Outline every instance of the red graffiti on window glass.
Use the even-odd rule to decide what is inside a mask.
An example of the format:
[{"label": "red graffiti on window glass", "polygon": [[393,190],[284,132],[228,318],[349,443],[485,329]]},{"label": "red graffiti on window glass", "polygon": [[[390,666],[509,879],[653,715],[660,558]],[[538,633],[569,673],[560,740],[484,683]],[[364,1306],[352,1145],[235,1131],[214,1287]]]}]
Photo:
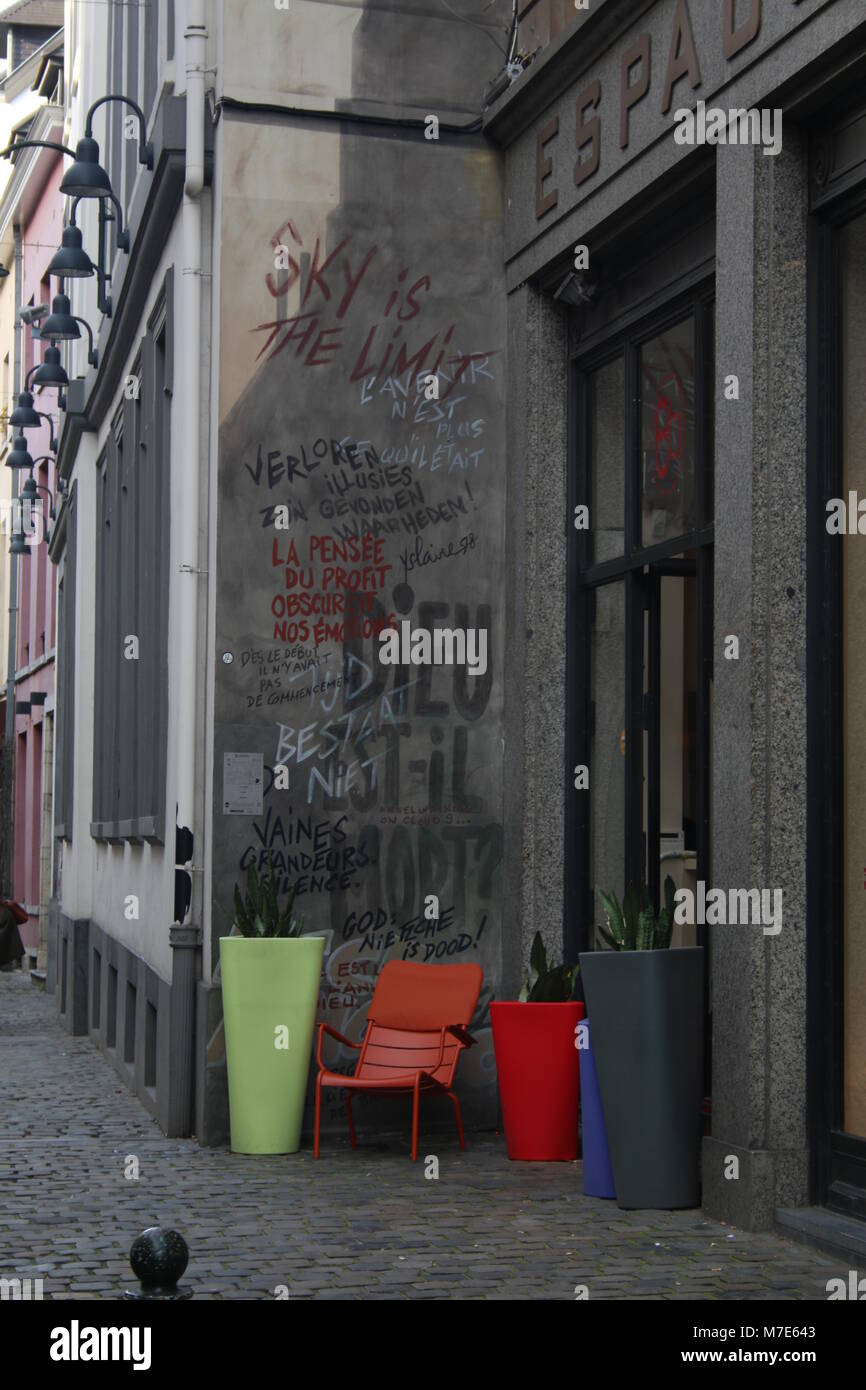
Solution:
[{"label": "red graffiti on window glass", "polygon": [[656,389],[655,412],[655,461],[652,472],[653,480],[661,493],[670,493],[675,490],[680,480],[682,469],[681,461],[684,433],[683,389],[681,379],[672,370]]}]

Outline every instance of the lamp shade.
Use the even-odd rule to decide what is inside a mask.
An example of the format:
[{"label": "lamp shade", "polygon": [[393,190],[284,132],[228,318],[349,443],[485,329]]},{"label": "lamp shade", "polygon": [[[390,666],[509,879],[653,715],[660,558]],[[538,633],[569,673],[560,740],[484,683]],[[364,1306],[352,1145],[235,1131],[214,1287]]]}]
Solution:
[{"label": "lamp shade", "polygon": [[[17,529],[13,533],[10,545],[10,554],[17,556],[24,555],[29,556],[30,552],[30,548],[22,529]],[[20,709],[16,706],[16,713],[24,713],[29,712],[29,703],[26,710]]]},{"label": "lamp shade", "polygon": [[69,385],[68,375],[62,366],[59,349],[53,345],[46,349],[43,362],[34,373],[32,381],[37,384],[45,386],[49,385],[65,387]]},{"label": "lamp shade", "polygon": [[95,267],[83,248],[81,228],[72,225],[64,228],[60,247],[49,264],[47,274],[63,278],[83,278],[91,276],[95,273]]},{"label": "lamp shade", "polygon": [[42,327],[42,336],[59,341],[74,340],[80,338],[81,334],[78,324],[72,316],[70,300],[65,294],[57,294],[52,301],[52,312],[45,320]]},{"label": "lamp shade", "polygon": [[33,397],[29,391],[24,391],[19,394],[17,406],[9,418],[9,424],[19,429],[27,427],[38,427],[41,423],[41,418],[34,408]]},{"label": "lamp shade", "polygon": [[60,185],[60,193],[73,197],[98,197],[103,198],[111,195],[112,191],[109,176],[99,162],[99,143],[91,137],[84,137],[77,142],[75,159],[72,165],[66,170]]},{"label": "lamp shade", "polygon": [[12,448],[6,460],[6,466],[13,468],[25,468],[29,469],[33,467],[33,461],[27,450],[26,440],[23,433],[14,437]]}]

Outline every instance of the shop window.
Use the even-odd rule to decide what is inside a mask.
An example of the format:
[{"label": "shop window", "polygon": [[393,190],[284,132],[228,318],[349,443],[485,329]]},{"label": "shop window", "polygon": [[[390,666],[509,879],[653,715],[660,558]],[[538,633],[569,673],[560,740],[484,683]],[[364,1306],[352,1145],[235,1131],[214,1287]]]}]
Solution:
[{"label": "shop window", "polygon": [[695,376],[694,320],[689,317],[640,345],[641,439],[641,536],[643,546],[650,546],[693,530],[695,515]]},{"label": "shop window", "polygon": [[587,382],[587,404],[590,503],[592,521],[588,538],[592,560],[597,563],[622,555],[624,551],[625,477],[622,464],[625,445],[625,412],[623,407],[625,395],[624,358],[620,353],[613,361],[589,374]]},{"label": "shop window", "polygon": [[[592,945],[603,912],[598,891],[646,886],[657,903],[668,872],[678,887],[691,887],[709,872],[710,742],[712,689],[712,540],[714,370],[712,289],[709,285],[667,311],[608,342],[599,341],[585,360],[575,357],[575,503],[589,507],[589,527],[574,527],[574,587],[571,606],[570,702],[576,764],[589,768],[588,794],[575,811],[568,897],[579,907],[581,941]],[[701,944],[693,930],[678,933],[677,945]]]}]

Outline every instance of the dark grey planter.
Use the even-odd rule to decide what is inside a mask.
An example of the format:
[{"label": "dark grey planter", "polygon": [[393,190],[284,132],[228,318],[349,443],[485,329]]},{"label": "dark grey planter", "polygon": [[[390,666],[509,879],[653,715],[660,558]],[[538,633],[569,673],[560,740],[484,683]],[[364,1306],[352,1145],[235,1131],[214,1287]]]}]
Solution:
[{"label": "dark grey planter", "polygon": [[699,1206],[699,1169],[703,1060],[703,948],[644,951],[599,951],[580,954],[580,966],[619,1207],[638,1209],[669,1209]]}]

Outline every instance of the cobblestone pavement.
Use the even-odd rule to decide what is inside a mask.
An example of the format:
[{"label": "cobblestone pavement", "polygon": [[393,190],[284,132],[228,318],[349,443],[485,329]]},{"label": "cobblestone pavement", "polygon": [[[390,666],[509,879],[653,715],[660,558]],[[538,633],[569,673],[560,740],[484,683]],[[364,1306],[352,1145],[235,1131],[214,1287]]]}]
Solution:
[{"label": "cobblestone pavement", "polygon": [[[440,1180],[425,1180],[423,1162],[410,1163],[407,1131],[387,1139],[360,1132],[357,1151],[329,1137],[317,1164],[309,1147],[289,1157],[247,1157],[199,1147],[194,1140],[167,1139],[88,1039],[70,1038],[56,1023],[54,998],[33,988],[25,972],[0,973],[0,1277],[43,1278],[44,1298],[112,1299],[134,1284],[126,1257],[132,1240],[145,1227],[156,1224],[179,1228],[192,1248],[185,1280],[201,1299],[264,1299],[286,1285],[291,1299],[574,1299],[577,1285],[587,1285],[589,1299],[826,1299],[827,1278],[847,1275],[839,1261],[771,1234],[744,1234],[708,1219],[700,1212],[629,1212],[581,1194],[579,1164],[509,1163],[501,1135],[468,1135],[468,1151],[461,1155],[453,1135],[430,1136],[420,1153],[438,1153]],[[140,1160],[138,1181],[123,1176],[128,1154]]]}]

